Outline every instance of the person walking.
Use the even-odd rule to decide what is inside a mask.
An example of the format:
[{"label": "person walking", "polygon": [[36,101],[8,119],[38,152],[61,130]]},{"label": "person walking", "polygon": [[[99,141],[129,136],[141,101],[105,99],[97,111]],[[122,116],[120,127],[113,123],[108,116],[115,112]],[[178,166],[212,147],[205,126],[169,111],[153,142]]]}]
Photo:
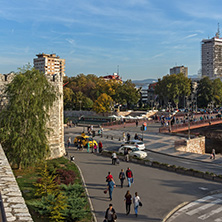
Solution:
[{"label": "person walking", "polygon": [[213,159],[211,158],[215,159],[215,149],[212,149],[212,151],[210,159]]},{"label": "person walking", "polygon": [[137,132],[134,137],[135,140],[138,140],[139,138]]},{"label": "person walking", "polygon": [[126,140],[125,132],[123,132],[122,137],[123,142],[127,141]]},{"label": "person walking", "polygon": [[87,146],[86,144],[87,148],[87,151],[89,154],[90,150],[90,144],[88,140],[87,142]]},{"label": "person walking", "polygon": [[117,155],[114,151],[111,158],[112,158],[112,164],[115,165],[116,164],[117,156]]},{"label": "person walking", "polygon": [[109,204],[109,207],[106,211],[105,216],[105,220],[108,222],[112,222],[116,221],[117,217],[117,216],[112,204]]},{"label": "person walking", "polygon": [[126,214],[127,216],[130,212],[130,208],[132,203],[132,197],[129,190],[128,189],[125,195],[125,199],[124,199],[126,207]]},{"label": "person walking", "polygon": [[128,167],[126,172],[126,176],[128,181],[128,187],[131,187],[132,181],[133,183],[133,174],[130,168]]},{"label": "person walking", "polygon": [[100,140],[98,146],[99,144],[99,153],[101,153],[103,148],[103,145],[101,141]]},{"label": "person walking", "polygon": [[124,150],[125,161],[128,162],[129,160],[129,156],[128,149],[126,147]]},{"label": "person walking", "polygon": [[109,194],[110,202],[112,200],[112,196],[113,190],[115,186],[115,182],[113,178],[113,177],[110,172],[108,172],[108,176],[106,177],[107,187],[108,192],[109,190]]},{"label": "person walking", "polygon": [[137,192],[135,192],[135,195],[133,199],[134,207],[135,215],[137,218],[138,214],[138,209],[140,202],[140,197],[139,197]]},{"label": "person walking", "polygon": [[130,135],[131,134],[127,133],[127,141],[130,141]]},{"label": "person walking", "polygon": [[69,137],[67,141],[68,147],[69,148],[70,148],[71,142],[71,137]]},{"label": "person walking", "polygon": [[97,153],[97,147],[96,143],[94,143],[93,148],[95,153]]},{"label": "person walking", "polygon": [[120,174],[119,172],[119,177],[121,185],[121,188],[123,188],[123,184],[125,179],[125,174],[123,169],[122,168]]}]

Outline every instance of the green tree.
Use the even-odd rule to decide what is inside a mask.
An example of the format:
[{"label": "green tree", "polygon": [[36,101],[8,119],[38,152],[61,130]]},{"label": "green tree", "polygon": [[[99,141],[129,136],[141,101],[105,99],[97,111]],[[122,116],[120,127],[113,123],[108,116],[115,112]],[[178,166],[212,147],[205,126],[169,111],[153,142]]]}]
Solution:
[{"label": "green tree", "polygon": [[7,96],[8,102],[7,106],[2,110],[0,118],[0,139],[6,154],[9,160],[12,164],[17,164],[18,167],[27,166],[34,164],[46,158],[50,151],[48,143],[47,136],[50,132],[49,128],[46,127],[46,124],[49,119],[49,110],[57,96],[54,88],[47,79],[45,75],[34,69],[28,68],[21,70],[7,86],[5,92]]},{"label": "green tree", "polygon": [[94,103],[93,108],[94,112],[95,111],[98,113],[105,113],[111,111],[112,105],[113,107],[113,102],[112,98],[105,93],[103,93],[103,95],[102,93]]},{"label": "green tree", "polygon": [[189,96],[191,93],[191,80],[184,76],[182,73],[178,74],[167,75],[162,78],[162,79],[163,80],[159,79],[155,88],[155,92],[159,97],[159,98],[163,100],[164,105],[166,106],[169,101],[172,102],[177,107],[180,100],[185,96]]},{"label": "green tree", "polygon": [[198,107],[207,107],[210,102],[213,101],[213,86],[212,81],[208,78],[210,77],[205,77],[201,79],[198,85],[197,91],[197,95]]},{"label": "green tree", "polygon": [[213,99],[215,103],[215,105],[222,105],[222,83],[220,79],[218,78],[214,80],[213,80],[212,84],[213,92]]},{"label": "green tree", "polygon": [[121,104],[127,104],[127,108],[131,108],[138,103],[138,102],[140,98],[140,90],[136,88],[135,89],[135,84],[133,84],[131,80],[128,80],[121,85],[121,86],[116,89],[116,94],[115,99],[116,97],[116,102],[117,102]]},{"label": "green tree", "polygon": [[69,88],[64,88],[63,92],[64,108],[64,109],[73,108],[74,92]]}]

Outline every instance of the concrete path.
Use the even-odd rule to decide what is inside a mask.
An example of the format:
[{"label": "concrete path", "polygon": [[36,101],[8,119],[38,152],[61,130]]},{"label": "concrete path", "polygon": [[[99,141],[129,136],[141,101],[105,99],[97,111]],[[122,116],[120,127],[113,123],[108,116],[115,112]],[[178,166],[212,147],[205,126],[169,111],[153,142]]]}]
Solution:
[{"label": "concrete path", "polygon": [[[175,207],[183,202],[189,202],[207,195],[211,191],[221,188],[221,184],[214,182],[178,174],[150,167],[132,163],[121,162],[118,166],[111,165],[111,159],[82,151],[78,152],[75,148],[67,149],[69,155],[75,155],[75,163],[79,166],[86,181],[86,187],[89,192],[89,196],[92,202],[95,214],[98,222],[103,222],[105,211],[110,203],[112,203],[118,215],[118,222],[140,221],[143,222],[152,221],[150,222],[162,221],[165,216]],[[124,196],[128,188],[133,195],[137,191],[142,200],[143,206],[139,210],[139,214],[138,218],[135,217],[133,207],[132,207],[130,216],[125,214]],[[134,174],[134,183],[129,189],[125,184],[124,188],[120,188],[119,184],[118,175],[121,168],[126,170],[127,166],[131,168]],[[103,192],[106,187],[105,177],[110,170],[117,184],[117,188],[114,189],[112,202],[109,201],[108,194],[104,194]]]}]

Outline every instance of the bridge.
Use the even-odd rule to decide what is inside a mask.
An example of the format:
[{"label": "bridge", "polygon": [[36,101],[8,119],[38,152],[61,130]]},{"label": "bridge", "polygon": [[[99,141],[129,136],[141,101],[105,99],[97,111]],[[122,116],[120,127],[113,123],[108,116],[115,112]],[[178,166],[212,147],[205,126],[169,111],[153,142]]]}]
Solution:
[{"label": "bridge", "polygon": [[222,119],[221,118],[217,118],[215,119],[209,119],[198,121],[193,122],[188,122],[181,124],[170,125],[168,126],[160,127],[159,130],[160,133],[176,132],[187,131],[189,129],[194,129],[203,127],[211,125],[221,124],[222,123]]}]

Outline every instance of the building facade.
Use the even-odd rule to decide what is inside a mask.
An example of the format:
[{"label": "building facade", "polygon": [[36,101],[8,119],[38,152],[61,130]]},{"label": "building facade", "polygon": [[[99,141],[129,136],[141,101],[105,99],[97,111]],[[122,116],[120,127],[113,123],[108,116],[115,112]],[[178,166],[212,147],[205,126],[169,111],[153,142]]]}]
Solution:
[{"label": "building facade", "polygon": [[57,57],[56,54],[47,54],[41,53],[43,54],[39,54],[35,55],[39,58],[34,58],[34,65],[35,69],[36,69],[46,74],[52,75],[57,74],[64,76],[65,76],[65,59],[61,59],[58,55]]},{"label": "building facade", "polygon": [[122,83],[122,80],[118,73],[113,73],[113,75],[102,76],[101,78],[102,78],[107,81],[112,80],[118,81]]},{"label": "building facade", "polygon": [[170,75],[175,74],[183,73],[187,78],[188,76],[188,67],[180,66],[176,66],[172,68],[170,68]]},{"label": "building facade", "polygon": [[204,77],[206,76],[212,79],[222,77],[222,39],[220,38],[219,37],[219,30],[216,34],[216,36],[210,39],[203,39],[202,41],[201,50],[201,55],[202,59],[201,63],[202,67],[202,77]]}]

